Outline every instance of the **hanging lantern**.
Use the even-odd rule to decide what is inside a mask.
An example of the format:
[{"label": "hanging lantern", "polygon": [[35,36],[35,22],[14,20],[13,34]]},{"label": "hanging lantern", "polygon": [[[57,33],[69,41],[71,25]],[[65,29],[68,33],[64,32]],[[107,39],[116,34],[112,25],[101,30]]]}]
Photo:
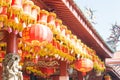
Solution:
[{"label": "hanging lantern", "polygon": [[83,59],[77,60],[75,61],[74,66],[75,69],[82,72],[87,72],[93,69],[93,63],[90,59],[84,58]]},{"label": "hanging lantern", "polygon": [[25,0],[23,3],[23,11],[21,13],[21,22],[25,24],[25,28],[27,24],[28,26],[29,23],[33,23],[34,17],[33,19],[31,12],[32,14],[32,8],[34,4],[31,0]]},{"label": "hanging lantern", "polygon": [[47,22],[55,26],[55,22],[56,14],[52,12],[50,12],[48,16]]},{"label": "hanging lantern", "polygon": [[67,26],[63,25],[62,24],[60,30],[61,28],[61,34],[65,36],[65,33],[67,29]]},{"label": "hanging lantern", "polygon": [[16,7],[17,8],[22,8],[22,0],[12,0],[12,1],[11,5]]},{"label": "hanging lantern", "polygon": [[58,19],[56,19],[55,22],[56,27],[62,25],[62,20]]},{"label": "hanging lantern", "polygon": [[27,0],[23,3],[23,10],[25,14],[31,15],[32,6],[35,4],[31,1]]},{"label": "hanging lantern", "polygon": [[34,21],[37,21],[37,17],[40,11],[40,8],[38,6],[34,5],[32,8],[31,12],[31,16],[36,20]]},{"label": "hanging lantern", "polygon": [[[17,34],[18,32],[18,30],[19,32],[21,28],[22,30],[22,25],[23,24],[19,23],[20,18],[20,14],[22,10],[22,0],[12,0],[11,6],[8,8],[8,12],[7,13],[8,19],[5,24],[7,27],[11,27],[8,29],[12,28],[13,31],[14,29],[14,33]],[[18,26],[19,26],[19,27],[18,28]],[[10,32],[10,31],[9,30],[9,32]]]},{"label": "hanging lantern", "polygon": [[55,32],[53,33],[57,33],[61,31],[60,28],[60,27],[62,24],[62,20],[58,19],[55,19],[55,31],[54,29]]},{"label": "hanging lantern", "polygon": [[21,14],[20,13],[22,10],[22,0],[12,0],[11,5],[11,6],[8,11],[8,15],[9,19],[14,19],[19,17],[17,16]]},{"label": "hanging lantern", "polygon": [[26,41],[30,42],[36,40],[40,42],[45,41],[51,42],[53,37],[52,30],[51,32],[50,28],[44,25],[40,24],[33,24],[29,27],[24,29],[23,32],[23,39]]},{"label": "hanging lantern", "polygon": [[45,10],[41,10],[38,18],[38,22],[41,23],[47,23],[47,19],[49,12]]}]

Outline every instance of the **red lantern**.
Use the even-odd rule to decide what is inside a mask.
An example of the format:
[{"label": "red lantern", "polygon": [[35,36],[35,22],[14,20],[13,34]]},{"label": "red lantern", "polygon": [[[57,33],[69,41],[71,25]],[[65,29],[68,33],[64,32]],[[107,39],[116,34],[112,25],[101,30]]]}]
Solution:
[{"label": "red lantern", "polygon": [[47,22],[55,26],[55,22],[56,14],[52,12],[50,12],[48,16]]},{"label": "red lantern", "polygon": [[79,71],[83,72],[87,72],[93,69],[93,63],[90,59],[82,58],[84,59],[76,60],[76,62],[74,64],[74,68]]},{"label": "red lantern", "polygon": [[26,0],[23,4],[23,10],[25,14],[31,15],[32,6],[35,4],[31,1],[30,0]]},{"label": "red lantern", "polygon": [[58,19],[56,19],[55,22],[56,27],[63,25],[62,24],[62,20]]},{"label": "red lantern", "polygon": [[12,0],[12,1],[11,5],[14,6],[16,6],[16,9],[17,7],[22,8],[22,0]]},{"label": "red lantern", "polygon": [[39,15],[38,18],[38,22],[41,23],[42,22],[43,23],[47,23],[47,19],[49,12],[45,10],[41,10]]},{"label": "red lantern", "polygon": [[46,26],[41,24],[33,24],[29,27],[24,29],[23,32],[23,39],[26,41],[30,42],[34,40],[36,40],[41,41],[39,42],[46,41],[51,42],[53,37],[53,34],[49,27]]},{"label": "red lantern", "polygon": [[31,12],[31,16],[36,20],[37,20],[38,13],[40,12],[40,8],[38,6],[34,5],[32,8]]}]

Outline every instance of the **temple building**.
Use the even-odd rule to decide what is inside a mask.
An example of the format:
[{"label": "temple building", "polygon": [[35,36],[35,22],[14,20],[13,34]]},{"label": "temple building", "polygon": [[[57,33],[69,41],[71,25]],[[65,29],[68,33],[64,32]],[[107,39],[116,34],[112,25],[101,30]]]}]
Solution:
[{"label": "temple building", "polygon": [[115,53],[110,49],[99,35],[90,22],[85,16],[78,6],[75,4],[74,0],[1,0],[0,3],[0,59],[0,80],[119,80],[120,78],[120,73],[119,58],[114,57],[118,54]]}]

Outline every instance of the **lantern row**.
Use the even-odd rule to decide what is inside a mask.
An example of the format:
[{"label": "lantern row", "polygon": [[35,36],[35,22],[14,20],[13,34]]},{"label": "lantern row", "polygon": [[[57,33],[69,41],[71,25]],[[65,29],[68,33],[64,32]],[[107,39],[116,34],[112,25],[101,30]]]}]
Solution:
[{"label": "lantern row", "polygon": [[69,54],[69,53],[66,52],[65,47],[63,51],[61,50],[59,50],[54,46],[50,43],[44,42],[46,43],[37,43],[37,45],[33,44],[34,45],[27,43],[28,44],[24,43],[25,44],[21,43],[21,45],[19,42],[19,50],[21,50],[19,53],[23,61],[29,58],[28,62],[29,61],[35,61],[35,63],[36,63],[42,59],[43,57],[44,59],[42,60],[50,60],[48,61],[53,60],[58,60],[65,61],[69,63],[73,62],[75,59],[75,57],[74,56]]},{"label": "lantern row", "polygon": [[[59,41],[59,43],[64,44],[70,49],[74,51],[75,54],[77,54],[77,56],[79,59],[81,55],[84,54],[88,57],[91,57],[88,55],[88,51],[90,52],[91,50],[89,51],[89,47],[87,50],[86,47],[88,47],[84,44],[79,40],[78,40],[76,36],[71,33],[71,31],[69,31],[65,25],[62,25],[62,21],[61,21],[57,19],[56,18],[56,14],[51,12],[49,12],[45,10],[40,10],[40,8],[38,6],[34,5],[34,3],[32,1],[28,0],[9,0],[9,2],[4,1],[2,0],[1,3],[1,9],[0,16],[1,16],[0,18],[2,23],[1,24],[1,28],[5,26],[5,28],[6,26],[8,30],[10,33],[13,29],[15,33],[20,32],[25,28],[23,27],[27,27],[30,24],[34,23],[38,22],[36,23],[44,24],[51,28],[51,29],[53,32],[54,38],[55,36],[54,42],[57,41]],[[27,35],[26,37],[28,37]],[[24,32],[23,33],[24,35]]]},{"label": "lantern row", "polygon": [[[100,62],[103,65],[101,61],[96,55],[95,51],[91,49],[86,45],[83,43],[82,43],[80,39],[77,39],[77,37],[71,33],[71,31],[67,29],[67,26],[63,25],[61,20],[57,18],[55,13],[46,11],[47,10],[40,10],[40,7],[36,6],[32,1],[28,0],[1,0],[0,3],[0,28],[3,29],[7,30],[10,32],[14,31],[16,35],[17,34],[21,32],[22,32],[23,36],[23,40],[26,41],[27,41],[28,37],[30,37],[30,35],[25,35],[30,31],[28,31],[28,27],[32,28],[33,29],[37,30],[36,26],[37,25],[40,24],[43,26],[44,24],[43,30],[45,26],[46,26],[50,28],[53,34],[51,34],[51,36],[53,35],[52,39],[50,39],[50,41],[45,38],[46,40],[44,41],[48,41],[51,42],[53,46],[50,46],[48,44],[48,48],[45,47],[44,49],[39,49],[41,50],[33,54],[39,53],[38,54],[41,56],[53,55],[58,58],[61,56],[60,59],[64,58],[63,59],[65,60],[66,59],[71,61],[78,60],[82,58],[87,58],[95,62],[96,65],[98,66]],[[50,50],[53,51],[54,51],[54,53],[46,54],[46,49],[48,49],[50,47],[54,50]],[[26,50],[27,49],[25,45],[23,49],[24,50]],[[64,52],[65,48],[67,51],[68,52]],[[37,26],[39,28],[42,26]],[[34,39],[36,40],[35,36]],[[44,37],[43,35],[42,39]],[[30,25],[32,24],[33,26]],[[27,28],[27,31],[24,30],[26,30]],[[56,53],[57,50],[57,55]],[[37,24],[35,25],[33,24]],[[43,50],[43,54],[42,52]]]}]

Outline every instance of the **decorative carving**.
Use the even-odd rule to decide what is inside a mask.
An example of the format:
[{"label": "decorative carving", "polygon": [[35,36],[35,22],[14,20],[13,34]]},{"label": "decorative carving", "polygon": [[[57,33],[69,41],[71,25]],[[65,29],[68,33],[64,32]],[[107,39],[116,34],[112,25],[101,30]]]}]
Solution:
[{"label": "decorative carving", "polygon": [[58,66],[60,64],[56,61],[38,61],[38,64],[36,64],[40,67],[51,67]]},{"label": "decorative carving", "polygon": [[3,67],[3,80],[23,80],[22,72],[20,71],[21,67],[20,65],[19,67],[20,56],[18,54],[10,53],[8,54],[6,54],[5,58],[2,63]]}]

